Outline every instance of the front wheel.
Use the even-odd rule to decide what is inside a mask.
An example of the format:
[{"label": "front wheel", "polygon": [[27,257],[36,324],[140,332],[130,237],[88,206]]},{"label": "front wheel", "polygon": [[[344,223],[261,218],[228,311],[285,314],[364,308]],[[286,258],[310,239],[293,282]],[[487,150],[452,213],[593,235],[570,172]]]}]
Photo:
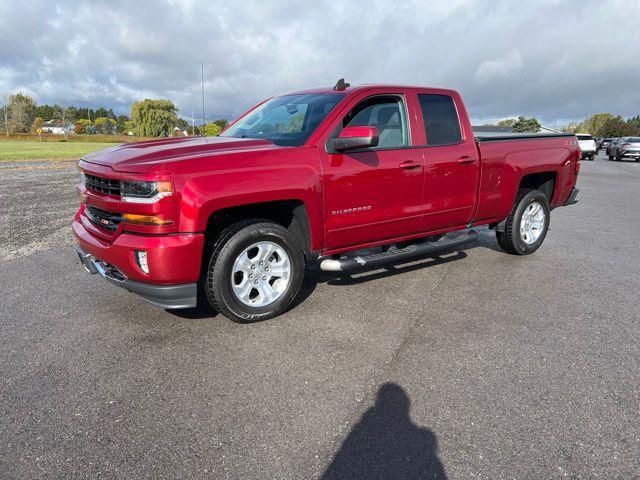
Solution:
[{"label": "front wheel", "polygon": [[233,225],[222,232],[212,247],[204,284],[204,290],[211,306],[233,320],[239,322],[252,322],[275,317],[284,312],[294,299],[298,292],[304,276],[304,255],[297,241],[288,230],[280,225],[265,221],[254,220]]},{"label": "front wheel", "polygon": [[544,241],[548,230],[550,219],[550,209],[546,195],[539,190],[521,189],[519,193],[511,213],[506,220],[503,232],[496,231],[497,240],[502,249],[511,254],[520,255],[527,255],[536,251]]}]

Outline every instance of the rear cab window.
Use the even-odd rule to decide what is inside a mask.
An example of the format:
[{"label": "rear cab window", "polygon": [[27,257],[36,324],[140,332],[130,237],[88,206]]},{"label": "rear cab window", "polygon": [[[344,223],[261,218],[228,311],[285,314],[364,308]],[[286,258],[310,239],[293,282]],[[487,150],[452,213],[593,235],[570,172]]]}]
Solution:
[{"label": "rear cab window", "polygon": [[418,94],[418,99],[423,118],[424,127],[428,146],[437,146],[458,144],[462,142],[462,137],[460,123],[456,107],[453,99],[450,95],[436,94]]}]

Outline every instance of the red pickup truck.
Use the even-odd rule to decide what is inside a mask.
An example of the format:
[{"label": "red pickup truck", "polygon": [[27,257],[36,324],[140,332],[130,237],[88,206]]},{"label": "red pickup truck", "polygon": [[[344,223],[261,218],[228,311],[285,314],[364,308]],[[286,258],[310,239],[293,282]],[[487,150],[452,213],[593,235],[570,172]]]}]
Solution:
[{"label": "red pickup truck", "polygon": [[203,297],[218,311],[237,321],[253,321],[273,317],[285,311],[298,292],[307,265],[317,262],[322,270],[342,272],[454,249],[477,238],[473,226],[486,225],[495,230],[499,245],[510,254],[525,255],[536,251],[545,239],[552,208],[576,203],[580,151],[575,135],[531,135],[476,138],[460,95],[453,90],[399,86],[356,86],[338,82],[335,87],[301,91],[265,100],[232,123],[220,136],[165,139],[120,145],[87,155],[80,160],[79,209],[72,221],[80,258],[85,268],[163,308],[191,308]]}]

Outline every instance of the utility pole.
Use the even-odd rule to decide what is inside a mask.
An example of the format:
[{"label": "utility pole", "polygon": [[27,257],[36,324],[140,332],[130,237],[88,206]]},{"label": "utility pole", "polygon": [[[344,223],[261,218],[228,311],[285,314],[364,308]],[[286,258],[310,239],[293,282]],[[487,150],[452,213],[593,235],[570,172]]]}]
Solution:
[{"label": "utility pole", "polygon": [[195,136],[195,121],[194,114],[192,111],[192,136]]},{"label": "utility pole", "polygon": [[203,130],[204,132],[205,118],[205,110],[204,89],[204,64],[202,61],[201,66],[201,81],[202,101],[202,124]]},{"label": "utility pole", "polygon": [[67,140],[67,128],[65,116],[65,109],[63,105],[62,110],[63,129],[65,141]]}]

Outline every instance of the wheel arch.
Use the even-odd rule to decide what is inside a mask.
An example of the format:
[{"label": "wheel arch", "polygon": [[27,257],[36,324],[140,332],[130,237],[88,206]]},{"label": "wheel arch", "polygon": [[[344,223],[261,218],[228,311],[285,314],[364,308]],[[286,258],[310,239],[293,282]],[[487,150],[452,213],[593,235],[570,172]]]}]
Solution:
[{"label": "wheel arch", "polygon": [[549,205],[551,205],[555,196],[558,174],[554,171],[539,171],[541,172],[528,173],[521,178],[518,186],[518,190],[525,188],[529,188],[543,192],[547,198]]},{"label": "wheel arch", "polygon": [[[558,175],[557,171],[547,170],[530,172],[523,175],[520,179],[515,190],[512,195],[513,200],[510,204],[509,214],[518,200],[518,193],[523,189],[529,189],[538,190],[545,194],[550,207],[556,195],[556,191]],[[489,224],[489,227],[498,231],[503,231],[508,214],[502,221]]]},{"label": "wheel arch", "polygon": [[288,229],[298,242],[307,258],[312,252],[311,227],[307,206],[302,199],[289,199],[287,200],[280,200],[251,203],[218,209],[212,212],[207,219],[205,234],[205,239],[210,240],[215,238],[229,225],[250,219],[264,219],[272,221]]}]

